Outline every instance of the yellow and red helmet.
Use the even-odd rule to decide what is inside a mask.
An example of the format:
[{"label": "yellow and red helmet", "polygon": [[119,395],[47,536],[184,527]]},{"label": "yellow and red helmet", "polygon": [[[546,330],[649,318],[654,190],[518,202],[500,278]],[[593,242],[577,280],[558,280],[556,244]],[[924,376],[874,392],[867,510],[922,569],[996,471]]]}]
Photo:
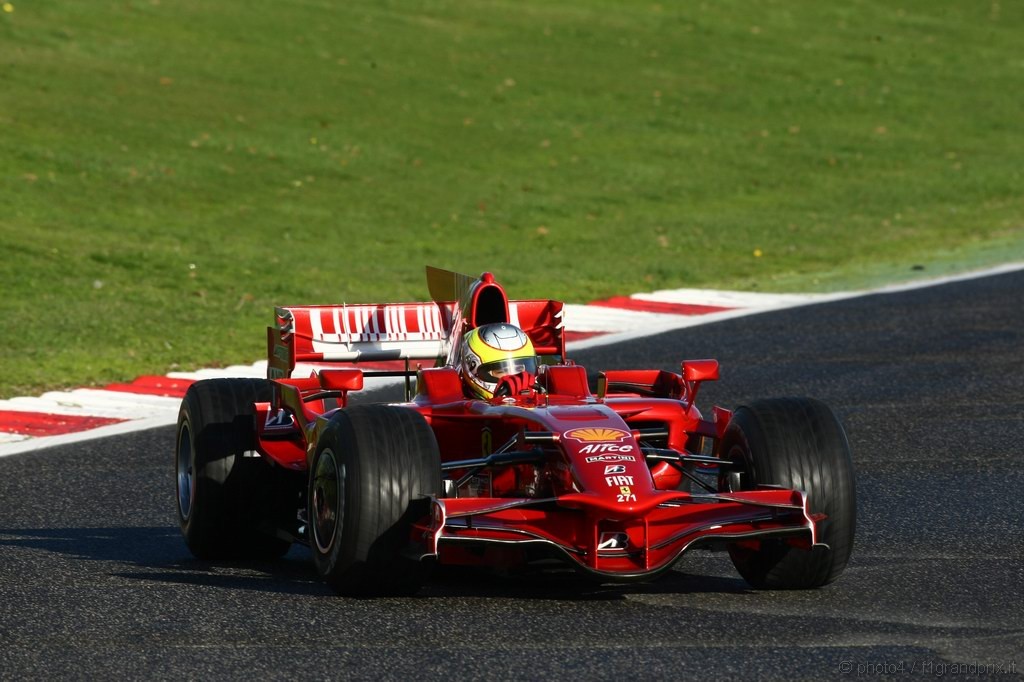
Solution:
[{"label": "yellow and red helmet", "polygon": [[503,376],[525,372],[537,374],[537,356],[532,342],[524,332],[514,325],[503,323],[494,323],[475,328],[466,333],[463,338],[459,371],[467,388],[474,394],[486,400],[492,399],[498,382]]}]

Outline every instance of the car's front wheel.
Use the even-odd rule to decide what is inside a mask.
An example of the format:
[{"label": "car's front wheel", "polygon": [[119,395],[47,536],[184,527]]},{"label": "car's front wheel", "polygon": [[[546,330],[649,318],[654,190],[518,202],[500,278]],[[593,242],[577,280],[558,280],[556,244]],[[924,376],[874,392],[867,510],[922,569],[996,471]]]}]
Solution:
[{"label": "car's front wheel", "polygon": [[430,508],[419,502],[441,493],[441,473],[438,446],[433,433],[423,416],[414,410],[388,405],[365,405],[344,409],[334,415],[320,436],[309,474],[307,498],[309,543],[318,572],[341,595],[412,594],[421,586],[426,569],[417,557],[408,556],[402,551],[409,547],[412,524]]},{"label": "car's front wheel", "polygon": [[763,483],[806,492],[811,513],[825,513],[826,519],[819,523],[818,541],[828,546],[803,550],[779,540],[761,541],[759,550],[737,545],[729,549],[730,557],[742,577],[755,588],[798,589],[819,587],[836,580],[846,567],[853,548],[856,516],[855,478],[850,449],[844,429],[829,407],[818,401],[806,398],[783,398],[753,402],[736,410],[723,437],[720,455],[738,465],[720,480],[722,490],[752,490]]}]

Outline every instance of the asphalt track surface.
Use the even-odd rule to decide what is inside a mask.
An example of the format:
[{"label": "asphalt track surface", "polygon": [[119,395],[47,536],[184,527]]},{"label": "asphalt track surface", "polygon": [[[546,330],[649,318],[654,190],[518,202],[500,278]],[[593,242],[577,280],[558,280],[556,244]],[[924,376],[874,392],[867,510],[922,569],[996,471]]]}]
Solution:
[{"label": "asphalt track surface", "polygon": [[681,358],[718,357],[724,378],[704,388],[699,404],[733,406],[753,397],[812,394],[833,406],[848,430],[857,468],[859,531],[852,561],[839,582],[812,592],[764,592],[748,589],[724,555],[697,552],[686,555],[668,576],[649,585],[597,586],[564,577],[502,578],[484,573],[443,574],[413,599],[350,600],[336,597],[318,581],[304,548],[295,548],[280,563],[209,563],[192,559],[180,537],[175,514],[172,469],[173,427],[0,459],[0,679],[109,677],[120,678],[509,678],[864,678],[882,672],[938,676],[1024,670],[1024,311],[1024,272],[896,294],[880,295],[744,318],[579,353],[577,359],[589,368],[676,367]]}]

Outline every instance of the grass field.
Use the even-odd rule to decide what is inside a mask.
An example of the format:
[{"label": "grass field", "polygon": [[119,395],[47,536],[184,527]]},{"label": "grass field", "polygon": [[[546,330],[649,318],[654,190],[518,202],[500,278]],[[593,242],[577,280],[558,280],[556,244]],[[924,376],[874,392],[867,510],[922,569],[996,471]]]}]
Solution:
[{"label": "grass field", "polygon": [[0,10],[0,313],[0,397],[134,377],[140,373],[260,359],[273,304],[422,299],[424,263],[473,273],[493,269],[514,296],[551,296],[576,301],[665,287],[698,286],[769,290],[825,290],[907,278],[1024,257],[1023,4],[960,0],[650,3],[557,0],[517,2],[359,2],[236,0],[9,0]]}]

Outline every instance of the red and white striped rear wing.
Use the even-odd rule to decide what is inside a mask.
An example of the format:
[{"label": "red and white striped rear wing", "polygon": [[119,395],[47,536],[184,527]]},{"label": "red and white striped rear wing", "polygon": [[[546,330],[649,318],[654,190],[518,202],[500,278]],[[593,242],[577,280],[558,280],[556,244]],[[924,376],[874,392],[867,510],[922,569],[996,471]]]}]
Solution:
[{"label": "red and white striped rear wing", "polygon": [[[276,325],[268,328],[268,378],[289,378],[296,363],[341,363],[350,364],[399,360],[431,360],[443,363],[451,346],[454,326],[458,335],[462,331],[456,302],[419,302],[415,303],[285,307],[276,308]],[[530,337],[539,355],[565,355],[563,302],[550,300],[508,301],[509,322],[522,328]]]}]

